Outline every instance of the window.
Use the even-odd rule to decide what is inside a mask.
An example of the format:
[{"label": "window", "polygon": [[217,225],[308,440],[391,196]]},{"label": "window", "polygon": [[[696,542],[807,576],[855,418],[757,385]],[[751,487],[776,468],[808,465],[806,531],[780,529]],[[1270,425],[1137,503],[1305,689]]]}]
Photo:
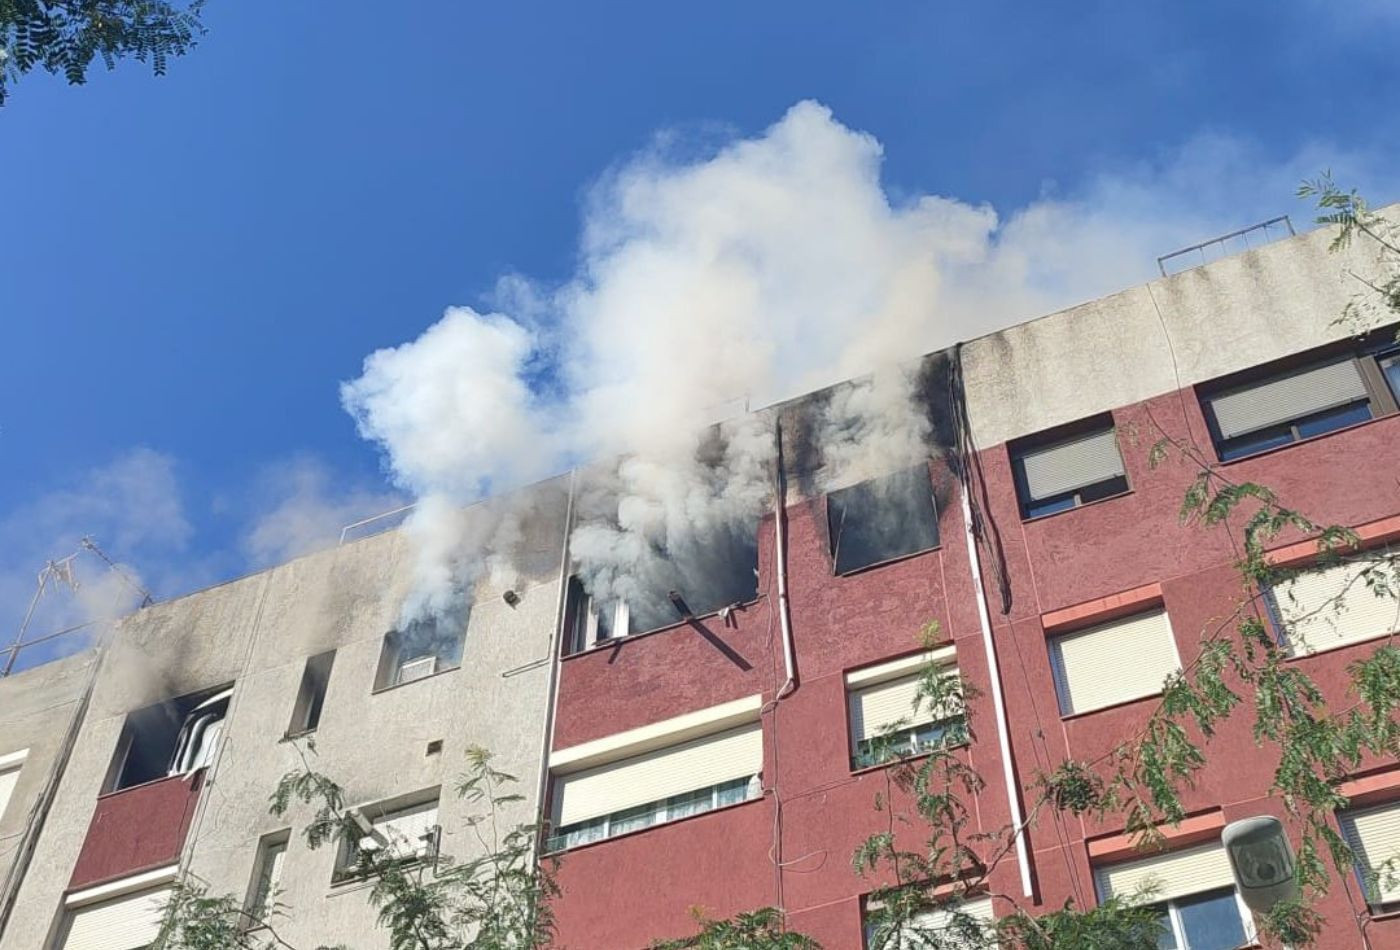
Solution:
[{"label": "window", "polygon": [[995,950],[997,945],[994,930],[996,916],[991,898],[978,898],[953,901],[913,916],[897,932],[894,924],[882,924],[878,919],[867,922],[865,929],[865,946],[871,950],[912,950],[934,945],[943,950]]},{"label": "window", "polygon": [[284,830],[265,837],[260,844],[246,908],[245,929],[251,929],[265,925],[275,912],[290,835],[289,831]]},{"label": "window", "polygon": [[923,654],[848,673],[846,679],[852,753],[852,769],[866,768],[904,756],[919,754],[940,747],[962,744],[969,741],[957,668],[950,663],[942,666],[948,688],[947,697],[937,709],[919,693],[925,669],[938,655],[951,660],[951,650],[938,654]]},{"label": "window", "polygon": [[1400,401],[1400,353],[1394,353],[1379,359],[1379,365],[1390,389],[1393,399]]},{"label": "window", "polygon": [[187,774],[212,764],[233,690],[231,685],[188,695],[136,710],[128,714],[105,789],[114,791],[168,776]]},{"label": "window", "polygon": [[316,731],[318,726],[327,687],[336,652],[332,650],[307,658],[287,734],[288,738]]},{"label": "window", "polygon": [[28,750],[26,750],[0,755],[0,821],[4,818],[8,803],[12,797]]},{"label": "window", "polygon": [[1374,909],[1400,901],[1400,802],[1392,802],[1382,806],[1342,814],[1338,817],[1342,832],[1353,853],[1356,873],[1368,902]]},{"label": "window", "polygon": [[572,605],[570,638],[567,653],[573,653],[583,651],[613,639],[626,636],[631,632],[630,612],[627,603],[620,601],[599,605],[584,589],[580,580],[576,577],[570,580],[570,601]]},{"label": "window", "polygon": [[334,881],[348,880],[357,876],[356,868],[365,860],[383,851],[391,859],[408,862],[431,859],[437,854],[440,829],[438,823],[438,788],[427,792],[389,802],[363,806],[350,810],[356,815],[364,833],[356,840],[343,839],[337,857]]},{"label": "window", "polygon": [[1306,654],[1388,635],[1400,629],[1400,586],[1396,572],[1400,564],[1390,562],[1400,552],[1375,551],[1299,572],[1290,578],[1274,585],[1265,595],[1281,643],[1295,655]]},{"label": "window", "polygon": [[1348,352],[1302,366],[1255,373],[1249,382],[1212,387],[1201,398],[1218,454],[1222,461],[1234,460],[1325,433],[1396,411],[1397,383],[1396,352],[1384,350],[1384,340],[1393,340],[1393,331],[1385,331]]},{"label": "window", "polygon": [[841,574],[938,547],[939,532],[932,490],[927,466],[919,466],[827,493],[827,511],[830,546],[835,572]]},{"label": "window", "polygon": [[1023,518],[1030,519],[1069,509],[1098,500],[1127,492],[1129,488],[1112,418],[1105,416],[1089,420],[1013,443],[1010,449],[1015,480]]},{"label": "window", "polygon": [[1166,610],[1160,607],[1051,638],[1048,644],[1061,715],[1073,715],[1160,693],[1167,678],[1182,668]]},{"label": "window", "polygon": [[136,950],[152,943],[158,935],[166,904],[170,896],[175,867],[140,874],[124,880],[96,886],[68,895],[65,899],[65,917],[61,938],[55,946],[60,950]]},{"label": "window", "polygon": [[464,610],[452,614],[416,619],[387,634],[384,640],[374,689],[381,690],[458,668],[461,662],[465,635],[470,611]]},{"label": "window", "polygon": [[553,835],[548,844],[550,851],[570,848],[759,797],[761,793],[762,746],[761,725],[757,722],[555,778],[553,796]]},{"label": "window", "polygon": [[1096,886],[1101,900],[1116,896],[1131,896],[1149,892],[1159,912],[1159,947],[1165,950],[1232,950],[1254,939],[1253,924],[1247,909],[1235,892],[1233,875],[1225,849],[1218,842],[1151,857],[1102,867],[1095,869]]}]

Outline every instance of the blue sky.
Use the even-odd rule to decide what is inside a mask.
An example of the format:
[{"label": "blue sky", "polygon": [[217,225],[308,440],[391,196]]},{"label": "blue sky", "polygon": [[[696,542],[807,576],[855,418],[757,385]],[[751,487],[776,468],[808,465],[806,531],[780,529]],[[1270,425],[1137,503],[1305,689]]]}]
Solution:
[{"label": "blue sky", "polygon": [[[1328,164],[1385,200],[1400,199],[1390,167],[1400,140],[1395,49],[1400,17],[1383,4],[1088,3],[1084,4],[782,3],[414,3],[387,15],[383,4],[210,0],[205,41],[159,80],[132,63],[76,89],[41,75],[21,80],[0,116],[0,168],[6,187],[0,246],[0,535],[23,539],[0,565],[13,579],[0,601],[4,621],[43,553],[62,554],[75,531],[92,530],[164,593],[231,575],[284,549],[250,540],[269,511],[297,495],[337,515],[390,502],[379,456],[340,406],[338,384],[358,375],[367,353],[415,338],[451,304],[480,305],[503,274],[519,273],[550,286],[569,280],[579,259],[580,204],[597,178],[669,132],[671,149],[702,154],[717,143],[761,134],[799,100],[818,99],[843,126],[871,134],[883,145],[882,179],[888,196],[946,195],[1007,214],[1045,197],[1160,193],[1211,212],[1181,218],[1177,244],[1210,236],[1189,230],[1200,222],[1245,224],[1280,211],[1308,217],[1289,192],[1296,172]],[[177,505],[58,504],[54,498],[87,498],[117,460],[126,476]],[[1166,204],[1143,199],[1133,206],[1143,216]]]}]

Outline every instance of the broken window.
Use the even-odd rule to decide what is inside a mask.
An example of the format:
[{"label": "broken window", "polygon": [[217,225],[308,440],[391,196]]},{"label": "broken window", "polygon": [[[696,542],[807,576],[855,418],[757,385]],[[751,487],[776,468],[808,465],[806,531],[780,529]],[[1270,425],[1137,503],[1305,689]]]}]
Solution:
[{"label": "broken window", "polygon": [[438,822],[439,790],[435,788],[391,801],[349,809],[347,813],[356,830],[356,837],[343,837],[336,861],[333,881],[342,881],[358,877],[367,866],[386,860],[399,862],[432,861],[438,853],[441,828]]},{"label": "broken window", "polygon": [[188,774],[212,764],[233,690],[232,685],[187,695],[133,711],[127,718],[107,786],[107,791],[116,791],[168,776]]},{"label": "broken window", "polygon": [[460,667],[469,611],[463,610],[447,616],[432,616],[412,621],[385,636],[375,683],[376,690],[389,688]]},{"label": "broken window", "polygon": [[307,658],[291,720],[287,732],[288,738],[314,732],[318,726],[327,687],[336,651],[332,650]]},{"label": "broken window", "polygon": [[863,482],[827,494],[827,513],[831,551],[836,573],[841,574],[938,547],[939,535],[935,507],[927,465],[918,466]]}]

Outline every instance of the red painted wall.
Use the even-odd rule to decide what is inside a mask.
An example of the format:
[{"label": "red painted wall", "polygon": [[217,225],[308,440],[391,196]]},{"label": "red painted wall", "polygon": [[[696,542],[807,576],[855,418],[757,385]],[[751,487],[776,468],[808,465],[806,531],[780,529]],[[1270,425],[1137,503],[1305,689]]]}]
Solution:
[{"label": "red painted wall", "polygon": [[170,865],[177,861],[198,800],[205,773],[201,770],[190,776],[169,777],[100,796],[69,884],[70,889],[81,888],[154,868]]},{"label": "red painted wall", "polygon": [[[845,577],[832,576],[822,502],[802,502],[789,509],[789,598],[801,687],[764,715],[764,799],[564,853],[559,868],[559,946],[573,948],[626,948],[693,932],[692,907],[716,918],[767,905],[784,905],[792,924],[834,950],[861,947],[860,898],[876,884],[851,872],[851,851],[889,817],[873,807],[886,785],[886,769],[851,774],[843,672],[918,649],[920,627],[935,618],[979,696],[970,705],[975,738],[966,753],[988,784],[968,802],[977,830],[996,832],[1009,822],[987,671],[956,488],[946,467],[935,461],[930,469],[940,505],[941,548]],[[1188,390],[1115,411],[1131,492],[1090,506],[1022,523],[1005,445],[982,450],[988,513],[1000,534],[1013,604],[1004,616],[989,575],[988,588],[1018,778],[1025,785],[1066,758],[1091,759],[1137,729],[1154,705],[1152,698],[1065,719],[1059,715],[1041,615],[1153,583],[1160,584],[1182,658],[1190,662],[1202,635],[1227,620],[1246,596],[1234,567],[1239,533],[1182,524],[1177,513],[1195,466],[1174,458],[1152,470],[1147,453],[1163,432],[1213,453],[1195,394]],[[771,517],[759,525],[761,598],[738,614],[733,628],[707,619],[708,634],[683,625],[562,661],[555,748],[569,746],[754,693],[770,701],[783,680]],[[1389,417],[1226,466],[1231,478],[1263,482],[1318,523],[1360,524],[1400,513],[1400,417]],[[1212,764],[1185,798],[1191,811],[1222,809],[1226,820],[1280,810],[1266,795],[1276,753],[1255,747],[1244,712],[1206,746]],[[1086,840],[1122,831],[1121,823],[1046,814],[1030,831],[1037,896],[1025,905],[1040,911],[1095,900]],[[1342,697],[1346,665],[1371,648],[1360,645],[1299,660],[1335,699]],[[1320,948],[1355,947],[1359,940],[1341,888],[1336,885],[1321,908],[1333,922]],[[1021,898],[1015,859],[1002,862],[991,877],[992,890]],[[1400,943],[1400,921],[1373,921],[1367,929],[1378,946]]]}]

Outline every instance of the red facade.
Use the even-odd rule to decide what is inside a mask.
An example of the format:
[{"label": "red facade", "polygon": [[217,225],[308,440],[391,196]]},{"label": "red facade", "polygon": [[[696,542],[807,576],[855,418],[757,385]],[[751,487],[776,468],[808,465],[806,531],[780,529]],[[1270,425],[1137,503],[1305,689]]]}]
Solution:
[{"label": "red facade", "polygon": [[[629,948],[695,932],[692,908],[717,918],[769,905],[785,908],[789,924],[833,950],[862,947],[862,897],[879,882],[854,875],[850,858],[857,845],[886,822],[874,803],[886,790],[887,768],[852,771],[844,672],[920,649],[920,629],[932,619],[956,649],[958,668],[980,694],[968,704],[975,737],[965,752],[987,783],[971,805],[978,831],[997,832],[1010,822],[988,672],[956,480],[943,462],[929,466],[939,507],[940,548],[845,576],[833,576],[822,498],[795,503],[787,510],[790,603],[799,687],[773,706],[785,673],[777,616],[773,520],[760,523],[760,597],[725,624],[715,617],[624,640],[562,661],[556,717],[556,750],[759,692],[764,697],[764,796],[753,801],[569,850],[560,857],[559,945],[572,948]],[[1239,532],[1181,523],[1178,512],[1195,467],[1180,458],[1149,467],[1149,448],[1164,434],[1201,446],[1206,458],[1215,457],[1195,392],[1188,390],[1113,410],[1129,484],[1128,493],[1038,519],[1022,520],[1005,444],[979,450],[985,496],[978,499],[999,538],[1011,600],[1008,614],[990,578],[991,552],[983,548],[984,579],[1007,709],[1016,775],[1025,788],[1065,759],[1092,760],[1132,733],[1154,707],[1153,697],[1079,715],[1060,716],[1047,646],[1046,620],[1110,616],[1117,596],[1158,585],[1182,659],[1189,664],[1201,637],[1227,619],[1244,596],[1236,562]],[[1226,465],[1232,479],[1262,482],[1316,522],[1360,526],[1400,514],[1400,418],[1393,415]],[[1186,797],[1195,835],[1217,835],[1220,824],[1248,815],[1283,813],[1267,794],[1278,752],[1254,744],[1249,711],[1242,711],[1205,747],[1210,764]],[[1122,825],[1042,812],[1029,831],[1035,895],[1021,903],[1036,912],[1095,902],[1091,857],[1114,854]],[[1348,664],[1375,648],[1372,642],[1296,659],[1340,702]],[[1332,924],[1319,947],[1355,947],[1360,937],[1339,881],[1320,908]],[[1015,856],[996,866],[990,890],[1022,899]],[[1376,919],[1366,928],[1375,946],[1400,946],[1400,921]],[[1392,786],[1384,763],[1366,786],[1374,798]]]}]

